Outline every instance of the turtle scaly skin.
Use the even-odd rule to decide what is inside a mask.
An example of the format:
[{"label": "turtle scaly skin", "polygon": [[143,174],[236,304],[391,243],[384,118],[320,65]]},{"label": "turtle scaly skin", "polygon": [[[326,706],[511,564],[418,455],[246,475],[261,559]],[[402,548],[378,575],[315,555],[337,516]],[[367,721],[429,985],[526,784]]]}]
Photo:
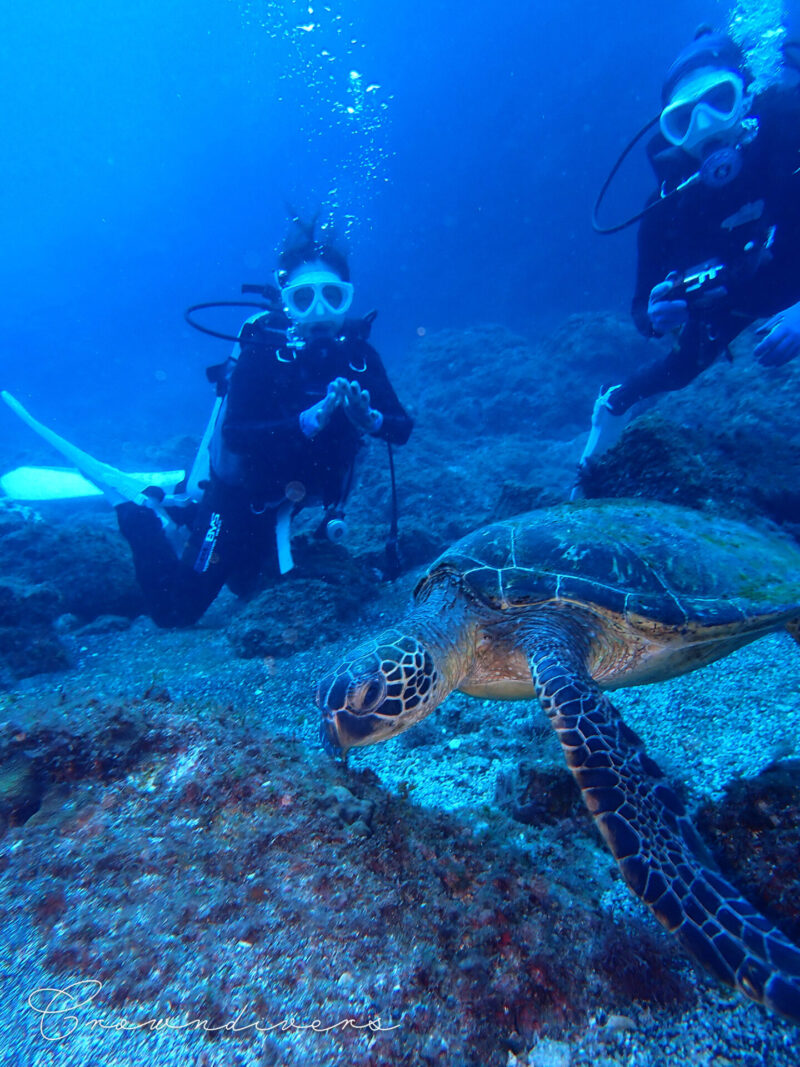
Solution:
[{"label": "turtle scaly skin", "polygon": [[708,971],[764,1006],[795,1021],[800,1021],[800,950],[738,893],[728,882],[708,866],[704,849],[676,793],[664,782],[661,770],[645,752],[642,741],[624,722],[608,698],[587,677],[572,643],[559,638],[556,626],[550,634],[536,634],[536,647],[529,658],[537,696],[557,733],[570,768],[580,787],[586,804],[616,860],[628,887],[649,907],[658,920]]},{"label": "turtle scaly skin", "polygon": [[616,688],[673,677],[702,666],[768,633],[788,629],[796,639],[800,622],[800,551],[792,542],[754,532],[743,525],[652,502],[595,501],[549,509],[485,527],[457,543],[433,564],[415,591],[416,607],[400,624],[360,647],[318,684],[317,701],[323,713],[323,740],[334,752],[392,737],[429,714],[454,689],[495,699],[516,699],[535,695],[556,730],[568,764],[628,886],[704,967],[751,999],[793,1021],[800,1022],[800,950],[717,873],[682,804],[605,693]]}]

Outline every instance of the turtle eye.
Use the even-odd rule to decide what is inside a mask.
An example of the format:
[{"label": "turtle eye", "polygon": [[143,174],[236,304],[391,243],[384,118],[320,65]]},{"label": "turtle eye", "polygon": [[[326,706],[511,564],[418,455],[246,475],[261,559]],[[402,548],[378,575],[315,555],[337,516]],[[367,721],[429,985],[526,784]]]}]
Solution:
[{"label": "turtle eye", "polygon": [[361,713],[368,713],[374,711],[384,700],[386,696],[386,681],[382,674],[374,677],[357,688],[354,694],[353,706]]}]

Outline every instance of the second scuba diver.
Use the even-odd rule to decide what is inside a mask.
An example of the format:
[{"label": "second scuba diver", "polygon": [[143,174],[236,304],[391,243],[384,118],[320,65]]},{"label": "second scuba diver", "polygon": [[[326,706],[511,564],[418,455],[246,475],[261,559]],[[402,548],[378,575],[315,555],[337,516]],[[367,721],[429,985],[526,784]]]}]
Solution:
[{"label": "second scuba diver", "polygon": [[[701,26],[694,41],[677,56],[663,84],[659,134],[649,143],[648,152],[659,186],[639,216],[638,255],[636,284],[632,307],[633,320],[645,337],[673,336],[672,351],[618,383],[602,390],[595,404],[590,434],[579,464],[579,482],[588,462],[600,455],[618,440],[634,404],[655,394],[683,388],[720,356],[745,327],[766,316],[754,355],[766,367],[780,366],[800,354],[800,93],[796,76],[754,95],[748,87],[749,75],[741,49],[728,37]],[[613,233],[628,223],[605,230]]]}]

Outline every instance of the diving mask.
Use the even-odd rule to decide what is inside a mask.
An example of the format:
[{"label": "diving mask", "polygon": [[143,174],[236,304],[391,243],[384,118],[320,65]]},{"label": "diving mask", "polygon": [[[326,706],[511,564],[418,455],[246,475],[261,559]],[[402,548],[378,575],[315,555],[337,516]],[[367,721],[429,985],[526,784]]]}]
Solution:
[{"label": "diving mask", "polygon": [[324,269],[306,269],[299,271],[281,291],[281,296],[286,313],[298,325],[318,325],[329,324],[337,327],[342,324],[344,317],[351,306],[353,298],[353,285],[340,279],[334,272]]},{"label": "diving mask", "polygon": [[735,72],[705,67],[677,85],[671,101],[663,110],[660,117],[660,128],[665,139],[675,146],[691,153],[712,138],[718,138],[737,128],[750,106],[750,97],[745,97],[743,78]]}]

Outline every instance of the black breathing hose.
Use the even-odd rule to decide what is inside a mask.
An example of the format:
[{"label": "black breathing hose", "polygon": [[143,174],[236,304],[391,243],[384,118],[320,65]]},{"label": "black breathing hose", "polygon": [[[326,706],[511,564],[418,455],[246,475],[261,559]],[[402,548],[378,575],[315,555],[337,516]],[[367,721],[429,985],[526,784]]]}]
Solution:
[{"label": "black breathing hose", "polygon": [[619,156],[603,184],[595,202],[592,214],[592,227],[598,234],[605,235],[616,233],[628,227],[639,220],[650,210],[649,206],[622,222],[609,226],[601,226],[597,217],[600,206],[610,185],[622,164],[630,152],[641,139],[660,119],[660,113],[642,127],[628,143]]},{"label": "black breathing hose", "polygon": [[[233,335],[214,330],[195,321],[192,316],[195,312],[207,309],[226,307],[243,307],[256,309],[268,312],[276,310],[274,305],[261,302],[231,300],[221,301],[203,302],[192,305],[184,311],[184,319],[193,328],[205,334],[216,338],[234,342],[240,342],[240,334]],[[276,329],[274,332],[283,334],[284,331]]]}]

